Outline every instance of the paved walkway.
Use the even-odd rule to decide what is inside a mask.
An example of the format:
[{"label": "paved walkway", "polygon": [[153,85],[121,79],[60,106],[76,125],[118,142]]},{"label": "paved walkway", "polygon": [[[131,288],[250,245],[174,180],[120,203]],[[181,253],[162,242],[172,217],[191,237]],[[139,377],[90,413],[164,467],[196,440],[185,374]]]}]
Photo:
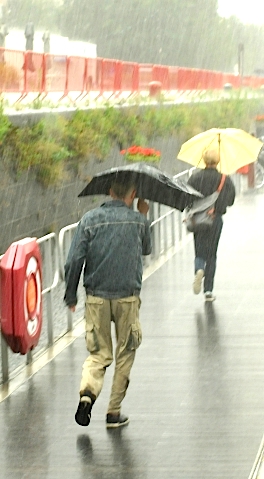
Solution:
[{"label": "paved walkway", "polygon": [[143,282],[141,317],[144,337],[132,371],[130,388],[123,404],[123,411],[130,415],[130,424],[121,430],[109,431],[105,429],[105,415],[113,370],[112,365],[107,371],[104,389],[94,407],[90,426],[84,429],[75,423],[74,415],[78,401],[78,391],[82,364],[86,354],[83,334],[40,370],[0,404],[0,455],[1,479],[202,479],[248,479],[264,433],[264,306],[263,302],[264,272],[264,194],[246,194],[227,213],[219,250],[215,289],[217,300],[211,304],[204,304],[202,295],[194,296],[191,289],[193,274],[193,246],[191,241],[177,251],[173,257]]}]

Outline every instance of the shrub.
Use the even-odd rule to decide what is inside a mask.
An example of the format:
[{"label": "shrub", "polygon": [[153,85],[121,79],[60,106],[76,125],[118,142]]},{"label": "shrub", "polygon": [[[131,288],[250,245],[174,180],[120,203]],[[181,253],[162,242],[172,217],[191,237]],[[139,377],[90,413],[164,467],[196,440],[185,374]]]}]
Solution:
[{"label": "shrub", "polygon": [[80,163],[93,158],[102,161],[109,155],[113,146],[118,145],[120,151],[133,145],[151,148],[151,142],[159,137],[166,138],[177,135],[181,141],[185,141],[197,133],[213,127],[223,128],[228,127],[240,128],[248,131],[253,117],[259,112],[259,100],[253,99],[242,99],[238,97],[211,102],[198,102],[193,104],[136,106],[117,108],[109,106],[85,111],[76,111],[71,118],[67,120],[58,114],[54,113],[32,126],[20,127],[14,127],[3,113],[2,103],[0,106],[0,150],[3,164],[17,176],[22,172],[29,169],[35,172],[37,180],[46,186],[51,184],[55,185],[62,178],[67,167],[71,166],[77,175]]},{"label": "shrub", "polygon": [[18,88],[19,84],[19,74],[17,70],[14,66],[3,63],[0,62],[0,90],[4,90],[7,91],[11,89],[12,88]]}]

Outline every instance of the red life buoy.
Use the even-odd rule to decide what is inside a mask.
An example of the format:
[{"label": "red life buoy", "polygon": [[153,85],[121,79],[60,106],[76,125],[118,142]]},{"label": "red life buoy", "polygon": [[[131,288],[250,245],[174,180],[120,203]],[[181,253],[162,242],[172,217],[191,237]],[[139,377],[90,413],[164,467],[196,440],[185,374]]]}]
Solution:
[{"label": "red life buoy", "polygon": [[36,346],[40,336],[42,325],[42,264],[40,251],[35,238],[26,238],[12,244],[4,255],[0,263],[1,279],[0,285],[1,297],[1,327],[2,333],[13,352],[25,354]]}]

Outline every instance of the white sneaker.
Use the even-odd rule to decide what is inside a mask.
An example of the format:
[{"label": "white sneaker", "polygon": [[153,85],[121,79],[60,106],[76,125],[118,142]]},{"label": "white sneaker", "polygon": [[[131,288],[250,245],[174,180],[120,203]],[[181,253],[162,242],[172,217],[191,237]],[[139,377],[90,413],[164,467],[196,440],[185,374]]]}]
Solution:
[{"label": "white sneaker", "polygon": [[211,293],[213,292],[205,292],[205,301],[208,302],[212,302],[217,298]]},{"label": "white sneaker", "polygon": [[194,279],[193,286],[193,290],[194,294],[199,294],[201,291],[202,282],[204,275],[204,270],[200,269],[196,272]]}]

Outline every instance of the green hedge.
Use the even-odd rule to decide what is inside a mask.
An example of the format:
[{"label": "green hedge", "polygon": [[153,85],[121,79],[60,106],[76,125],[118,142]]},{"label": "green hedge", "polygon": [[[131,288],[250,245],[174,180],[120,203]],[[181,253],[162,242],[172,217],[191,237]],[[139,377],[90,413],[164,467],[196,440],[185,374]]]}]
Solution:
[{"label": "green hedge", "polygon": [[37,179],[45,186],[54,185],[63,178],[66,170],[70,167],[77,173],[80,164],[94,158],[102,161],[109,156],[113,147],[117,145],[120,150],[135,144],[145,147],[151,147],[154,138],[177,136],[183,142],[199,132],[214,127],[224,128],[229,127],[241,128],[248,131],[253,118],[259,112],[260,100],[252,99],[241,99],[240,97],[210,102],[200,102],[189,104],[167,105],[161,103],[154,106],[135,106],[118,108],[111,106],[86,111],[77,110],[70,119],[66,119],[62,116],[55,113],[31,126],[17,127],[12,124],[2,110],[0,110],[0,151],[3,164],[7,169],[17,176],[26,170],[33,170]]}]

